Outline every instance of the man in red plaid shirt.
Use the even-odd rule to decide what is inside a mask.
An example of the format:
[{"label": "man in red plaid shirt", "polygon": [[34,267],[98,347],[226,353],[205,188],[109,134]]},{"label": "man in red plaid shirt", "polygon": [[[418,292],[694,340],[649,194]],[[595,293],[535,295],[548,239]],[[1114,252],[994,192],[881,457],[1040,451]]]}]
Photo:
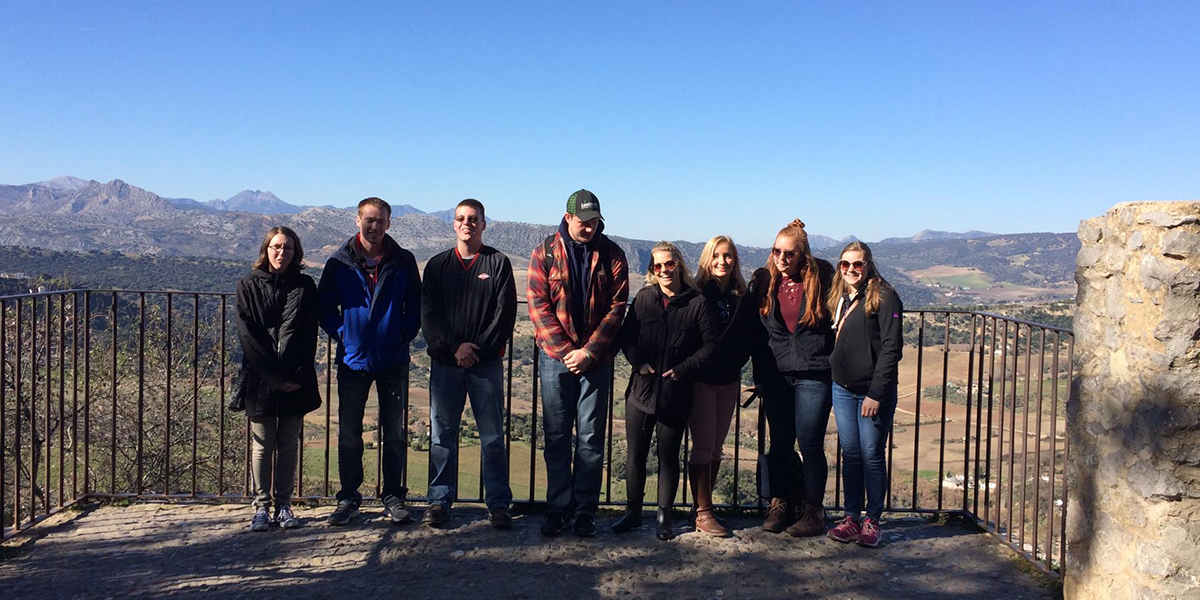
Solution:
[{"label": "man in red plaid shirt", "polygon": [[[559,534],[572,520],[575,534],[585,538],[596,535],[594,517],[599,501],[603,462],[602,453],[617,336],[625,313],[629,292],[627,259],[620,247],[603,234],[604,224],[597,197],[585,189],[571,194],[558,232],[533,249],[528,274],[527,301],[539,351],[539,373],[543,401],[544,453],[547,469],[549,514],[540,531],[549,537]],[[575,430],[575,440],[572,448],[572,426]]]}]

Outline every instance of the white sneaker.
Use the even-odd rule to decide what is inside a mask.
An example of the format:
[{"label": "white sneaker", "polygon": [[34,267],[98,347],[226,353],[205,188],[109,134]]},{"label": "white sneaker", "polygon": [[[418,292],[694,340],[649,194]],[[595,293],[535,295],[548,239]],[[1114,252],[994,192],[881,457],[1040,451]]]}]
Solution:
[{"label": "white sneaker", "polygon": [[271,520],[268,510],[264,508],[256,510],[250,526],[250,531],[259,532],[268,531],[270,526]]},{"label": "white sneaker", "polygon": [[282,505],[276,510],[275,520],[282,529],[290,529],[299,527],[300,523],[289,505]]}]

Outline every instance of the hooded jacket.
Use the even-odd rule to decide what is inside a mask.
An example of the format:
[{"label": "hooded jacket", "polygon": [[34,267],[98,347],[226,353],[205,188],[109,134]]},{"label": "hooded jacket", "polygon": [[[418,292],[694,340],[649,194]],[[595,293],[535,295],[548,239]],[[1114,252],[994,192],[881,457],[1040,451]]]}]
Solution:
[{"label": "hooded jacket", "polygon": [[421,284],[415,257],[385,234],[383,243],[384,254],[375,270],[376,281],[373,287],[358,250],[357,235],[353,237],[328,259],[318,287],[321,309],[321,326],[338,344],[338,363],[357,371],[379,371],[409,362],[409,344],[415,338],[420,327]]},{"label": "hooded jacket", "polygon": [[601,221],[596,250],[590,253],[583,322],[572,317],[571,300],[576,281],[572,279],[567,250],[561,231],[554,234],[549,255],[541,242],[533,250],[528,271],[527,302],[537,344],[553,359],[561,361],[571,351],[582,348],[598,363],[609,362],[617,351],[615,340],[625,313],[629,293],[627,260],[623,250],[603,234],[603,225]]},{"label": "hooded jacket", "polygon": [[[690,413],[692,401],[692,383],[703,369],[707,369],[717,349],[717,335],[706,300],[694,290],[688,288],[669,298],[657,286],[647,286],[638,293],[628,312],[620,334],[621,347],[632,368],[625,399],[647,414],[684,418]],[[649,365],[655,371],[645,375],[638,373],[643,365]],[[664,378],[661,374],[674,369],[674,378]]]},{"label": "hooded jacket", "polygon": [[[248,417],[272,417],[301,415],[316,409],[321,404],[314,362],[317,343],[318,300],[316,286],[309,276],[299,273],[273,274],[256,269],[240,280],[236,287],[236,324],[243,354],[242,367],[235,384],[234,394],[243,399]],[[297,383],[301,388],[292,392],[283,392],[279,388],[287,382]]]}]

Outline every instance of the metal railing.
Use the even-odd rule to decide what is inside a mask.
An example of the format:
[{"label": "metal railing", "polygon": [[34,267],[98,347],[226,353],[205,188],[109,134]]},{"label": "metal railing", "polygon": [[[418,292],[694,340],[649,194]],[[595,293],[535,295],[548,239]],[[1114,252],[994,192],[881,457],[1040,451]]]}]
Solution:
[{"label": "metal railing", "polygon": [[[4,539],[79,501],[94,498],[242,500],[249,499],[249,424],[243,415],[226,410],[232,376],[240,361],[230,293],[101,290],[71,290],[0,298],[0,512]],[[988,313],[926,309],[906,311],[905,358],[901,366],[900,398],[887,451],[888,487],[886,510],[894,513],[962,513],[1047,572],[1062,574],[1065,565],[1066,467],[1065,404],[1072,376],[1073,336],[1069,330]],[[544,503],[544,468],[539,452],[537,357],[527,319],[522,313],[505,357],[505,442],[517,502]],[[326,501],[336,492],[334,346],[325,336],[317,354],[324,404],[303,423],[296,492],[299,500]],[[766,424],[763,412],[751,405],[738,407],[725,448],[732,459],[732,482],[717,487],[726,509],[756,509],[763,505],[754,492],[756,458],[766,450]],[[428,402],[421,402],[423,353],[415,349],[412,394],[404,409],[409,460],[403,482],[415,492],[421,489],[422,444],[428,439]],[[623,432],[618,427],[612,385],[608,400],[602,505],[623,505]],[[482,456],[477,464],[465,460],[473,441],[468,435],[460,446],[460,502],[479,502],[482,495]],[[842,496],[840,454],[833,426],[826,437],[826,451],[832,455],[826,506],[837,507]],[[381,444],[368,442],[365,460],[374,464],[363,487],[380,494]],[[677,505],[688,498],[686,476]]]}]

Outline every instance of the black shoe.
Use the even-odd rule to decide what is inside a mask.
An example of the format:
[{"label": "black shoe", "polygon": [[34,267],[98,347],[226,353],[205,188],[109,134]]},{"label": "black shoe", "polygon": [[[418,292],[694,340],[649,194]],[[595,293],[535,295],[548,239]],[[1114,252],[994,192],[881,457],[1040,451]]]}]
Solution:
[{"label": "black shoe", "polygon": [[657,512],[656,519],[656,537],[660,540],[666,541],[672,539],[674,535],[671,523],[670,509],[665,509],[660,507]]},{"label": "black shoe", "polygon": [[574,534],[579,537],[590,538],[596,536],[597,530],[593,516],[586,514],[580,514],[575,517],[574,524]]},{"label": "black shoe", "polygon": [[351,500],[343,500],[338,502],[337,506],[327,519],[328,524],[340,526],[348,524],[353,519],[359,516],[360,513],[358,504]]},{"label": "black shoe", "polygon": [[434,502],[425,512],[422,519],[423,524],[433,527],[439,527],[444,524],[448,517],[448,510],[444,504]]},{"label": "black shoe", "polygon": [[615,534],[622,534],[627,532],[642,525],[642,513],[640,505],[636,506],[631,506],[627,508],[623,516],[616,522],[612,525],[612,532]]},{"label": "black shoe", "polygon": [[489,520],[493,528],[501,530],[507,530],[511,528],[512,522],[512,517],[508,508],[501,506],[489,511]]},{"label": "black shoe", "polygon": [[384,514],[389,517],[392,522],[397,524],[410,523],[412,519],[405,505],[404,499],[398,496],[389,496],[383,500],[384,510]]},{"label": "black shoe", "polygon": [[567,523],[562,513],[553,511],[548,513],[546,518],[540,529],[542,535],[549,537],[555,537],[566,528]]}]

